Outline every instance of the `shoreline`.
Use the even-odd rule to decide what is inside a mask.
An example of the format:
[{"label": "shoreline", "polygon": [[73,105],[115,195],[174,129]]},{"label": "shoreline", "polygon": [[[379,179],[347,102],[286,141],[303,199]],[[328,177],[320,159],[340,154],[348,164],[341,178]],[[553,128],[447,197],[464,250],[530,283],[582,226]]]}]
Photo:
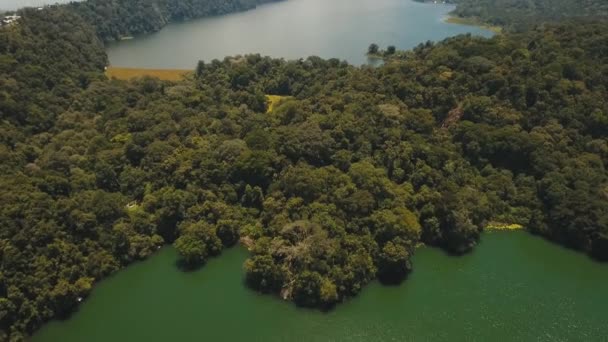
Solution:
[{"label": "shoreline", "polygon": [[490,232],[493,231],[513,231],[526,230],[525,227],[519,224],[513,223],[508,223],[492,221],[488,223],[484,229],[484,231]]},{"label": "shoreline", "polygon": [[449,14],[443,18],[442,21],[449,24],[464,25],[469,26],[473,26],[488,30],[496,34],[500,34],[503,32],[503,28],[501,26],[497,26],[485,23],[473,17],[469,18],[459,17]]}]

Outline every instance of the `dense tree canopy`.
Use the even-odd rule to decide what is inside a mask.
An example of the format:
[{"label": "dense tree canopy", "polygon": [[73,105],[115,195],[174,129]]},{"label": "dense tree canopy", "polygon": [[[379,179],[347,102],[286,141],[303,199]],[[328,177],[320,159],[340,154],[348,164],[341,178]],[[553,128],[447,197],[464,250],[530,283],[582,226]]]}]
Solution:
[{"label": "dense tree canopy", "polygon": [[[89,26],[78,8],[92,3],[53,7],[40,11],[25,11],[19,24],[0,30],[0,192],[0,340],[21,340],[49,319],[70,313],[95,282],[130,263],[145,258],[162,245],[173,243],[186,267],[196,267],[240,240],[252,252],[244,267],[247,284],[258,291],[280,294],[302,306],[328,308],[354,295],[375,277],[388,284],[402,281],[413,267],[410,259],[420,241],[459,255],[473,249],[488,221],[519,223],[532,231],[601,259],[608,259],[608,144],[608,24],[604,21],[566,22],[490,39],[461,36],[398,53],[381,68],[354,67],[335,59],[278,60],[254,55],[199,63],[191,77],[177,84],[147,77],[131,81],[106,80],[103,74],[105,29]],[[279,95],[283,98],[269,110],[265,94]]]},{"label": "dense tree canopy", "polygon": [[516,30],[524,30],[537,25],[547,22],[552,22],[570,18],[584,18],[593,17],[606,19],[608,16],[608,3],[604,0],[450,0],[449,2],[457,4],[457,9],[452,13],[460,17],[479,19],[482,22],[505,27]]},{"label": "dense tree canopy", "polygon": [[100,39],[104,41],[119,40],[126,37],[159,31],[163,27],[171,22],[182,21],[195,18],[218,15],[251,9],[260,4],[282,0],[89,0],[70,3],[70,10],[80,15],[94,27]]}]

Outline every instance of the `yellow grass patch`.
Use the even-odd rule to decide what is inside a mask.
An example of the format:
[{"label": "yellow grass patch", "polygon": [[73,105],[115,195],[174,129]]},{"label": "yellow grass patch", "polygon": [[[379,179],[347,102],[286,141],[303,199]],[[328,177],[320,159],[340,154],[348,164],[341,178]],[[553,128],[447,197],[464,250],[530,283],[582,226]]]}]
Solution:
[{"label": "yellow grass patch", "polygon": [[512,224],[497,222],[490,222],[486,227],[485,229],[489,231],[494,230],[521,230],[525,228],[521,225],[517,224]]},{"label": "yellow grass patch", "polygon": [[106,76],[109,78],[115,78],[121,80],[129,80],[135,78],[146,76],[154,77],[158,78],[162,80],[171,81],[178,81],[183,80],[185,76],[191,72],[190,70],[166,69],[152,69],[130,68],[112,67],[108,67],[106,71]]},{"label": "yellow grass patch", "polygon": [[131,133],[122,133],[115,136],[110,140],[113,142],[126,143],[130,141],[131,141],[132,136]]},{"label": "yellow grass patch", "polygon": [[443,80],[450,80],[453,76],[453,72],[451,71],[444,71],[438,76]]},{"label": "yellow grass patch", "polygon": [[268,102],[268,106],[267,113],[271,113],[280,103],[281,102],[286,99],[291,98],[290,96],[270,95],[266,95],[267,100]]},{"label": "yellow grass patch", "polygon": [[125,207],[128,213],[133,213],[138,210],[139,210],[141,206],[135,201],[128,203]]}]

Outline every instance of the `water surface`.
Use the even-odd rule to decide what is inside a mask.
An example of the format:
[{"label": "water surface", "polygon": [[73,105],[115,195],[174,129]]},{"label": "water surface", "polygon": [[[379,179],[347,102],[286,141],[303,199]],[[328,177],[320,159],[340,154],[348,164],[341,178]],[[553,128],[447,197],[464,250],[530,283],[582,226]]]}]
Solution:
[{"label": "water surface", "polygon": [[312,55],[328,58],[340,58],[357,65],[368,63],[365,54],[369,45],[374,42],[383,47],[394,45],[401,49],[409,49],[427,40],[438,41],[450,36],[467,33],[489,37],[492,32],[476,27],[444,23],[443,19],[454,7],[450,5],[417,3],[411,0],[287,0],[261,6],[254,10],[217,17],[199,19],[183,23],[171,24],[159,32],[134,39],[110,44],[107,49],[111,65],[125,67],[163,68],[194,68],[198,60],[222,59],[226,56],[253,53],[290,59],[305,58]]},{"label": "water surface", "polygon": [[81,1],[79,0],[0,0],[0,11],[5,10],[16,10],[20,8],[27,7],[41,7],[46,5],[59,4],[67,3],[75,1]]},{"label": "water surface", "polygon": [[184,274],[175,267],[176,253],[169,247],[147,261],[128,268],[100,284],[82,306],[80,311],[67,321],[48,324],[34,338],[34,342],[162,341],[463,341],[602,341],[608,336],[608,265],[594,262],[582,254],[557,246],[522,232],[497,232],[485,234],[474,252],[463,257],[450,257],[435,248],[421,248],[414,258],[414,271],[406,282],[397,287],[386,287],[375,283],[365,288],[359,296],[328,313],[298,308],[272,296],[259,295],[245,287],[242,282],[242,264],[248,253],[240,248],[231,249],[199,271]]}]

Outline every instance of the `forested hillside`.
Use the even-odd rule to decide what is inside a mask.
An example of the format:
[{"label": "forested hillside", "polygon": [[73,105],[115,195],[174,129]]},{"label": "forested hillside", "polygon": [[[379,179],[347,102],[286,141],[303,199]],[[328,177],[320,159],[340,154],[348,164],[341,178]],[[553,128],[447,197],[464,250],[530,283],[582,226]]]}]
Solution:
[{"label": "forested hillside", "polygon": [[[253,253],[245,265],[246,281],[255,290],[279,294],[303,306],[327,308],[355,295],[375,277],[387,283],[401,282],[413,266],[410,259],[420,241],[459,255],[471,251],[488,222],[517,223],[538,234],[601,259],[608,260],[608,181],[605,167],[608,162],[608,23],[604,21],[573,21],[487,39],[461,35],[436,44],[426,43],[379,68],[357,68],[340,61],[315,58],[290,62],[253,55],[199,63],[193,76],[178,84],[145,77],[131,82],[104,79],[102,40],[133,32],[131,28],[114,31],[90,27],[74,5],[23,12],[19,24],[0,30],[0,193],[0,340],[21,340],[51,318],[68,315],[89,292],[94,282],[168,244],[174,244],[182,258],[182,268],[194,268],[241,240]],[[281,99],[269,109],[266,94]]]},{"label": "forested hillside", "polygon": [[452,0],[451,2],[457,4],[457,7],[453,14],[460,17],[471,18],[477,19],[481,22],[506,27],[510,29],[520,30],[524,30],[546,22],[553,22],[569,18],[578,18],[589,17],[604,18],[605,21],[608,16],[608,1],[602,0]]},{"label": "forested hillside", "polygon": [[70,5],[70,10],[82,16],[87,22],[95,27],[98,37],[104,41],[119,40],[126,37],[159,31],[163,27],[171,22],[177,22],[201,17],[219,15],[252,9],[260,4],[282,0],[108,0],[88,0],[90,1],[75,2]]},{"label": "forested hillside", "polygon": [[54,126],[57,115],[66,110],[70,104],[72,96],[86,87],[92,80],[102,78],[101,72],[108,61],[102,44],[95,34],[93,28],[72,12],[63,7],[47,11],[28,10],[24,12],[19,24],[0,30],[0,114],[2,119],[19,128],[20,134],[46,131]]}]

